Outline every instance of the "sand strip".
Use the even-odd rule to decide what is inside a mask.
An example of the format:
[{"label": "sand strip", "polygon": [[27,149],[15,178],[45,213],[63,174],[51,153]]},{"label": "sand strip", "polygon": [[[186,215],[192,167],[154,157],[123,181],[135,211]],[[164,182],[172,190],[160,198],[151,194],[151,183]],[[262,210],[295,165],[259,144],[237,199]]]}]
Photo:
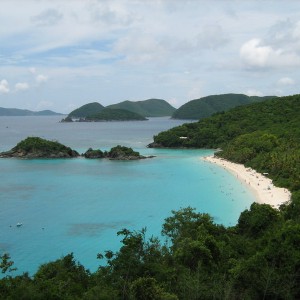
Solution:
[{"label": "sand strip", "polygon": [[218,158],[214,156],[207,156],[203,158],[204,160],[218,165],[229,171],[236,176],[239,180],[247,185],[255,194],[256,198],[256,202],[268,204],[277,209],[281,204],[286,202],[290,200],[291,195],[290,191],[284,188],[278,188],[273,185],[272,180],[250,168],[246,168],[244,165],[240,164],[233,163],[224,159]]}]

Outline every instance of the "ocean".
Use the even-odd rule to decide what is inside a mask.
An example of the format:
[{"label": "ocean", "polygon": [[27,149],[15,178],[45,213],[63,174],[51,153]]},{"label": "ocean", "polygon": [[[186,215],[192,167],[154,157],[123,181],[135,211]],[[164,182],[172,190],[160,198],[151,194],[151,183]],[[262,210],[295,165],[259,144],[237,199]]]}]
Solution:
[{"label": "ocean", "polygon": [[[171,211],[190,206],[201,212],[211,214],[216,222],[229,226],[236,224],[240,213],[251,205],[255,198],[251,191],[226,170],[202,160],[202,156],[212,154],[214,150],[189,150],[151,149],[146,147],[159,132],[184,123],[184,121],[165,118],[152,118],[148,121],[83,123],[60,123],[61,117],[0,117],[0,151],[7,151],[27,136],[37,136],[51,140],[56,140],[82,153],[90,147],[106,150],[119,144],[130,147],[144,155],[154,155],[154,158],[136,161],[89,160],[84,158],[47,160],[47,159],[24,160],[16,159],[0,159],[0,253],[8,252],[18,269],[13,275],[21,274],[26,271],[32,276],[41,264],[57,259],[73,251],[75,259],[91,271],[96,271],[101,262],[96,259],[97,254],[109,250],[117,251],[121,244],[117,232],[124,228],[135,231],[146,228],[148,237],[153,235],[163,239],[160,234],[164,220],[171,215]],[[22,223],[22,227],[17,227],[16,223]]]}]

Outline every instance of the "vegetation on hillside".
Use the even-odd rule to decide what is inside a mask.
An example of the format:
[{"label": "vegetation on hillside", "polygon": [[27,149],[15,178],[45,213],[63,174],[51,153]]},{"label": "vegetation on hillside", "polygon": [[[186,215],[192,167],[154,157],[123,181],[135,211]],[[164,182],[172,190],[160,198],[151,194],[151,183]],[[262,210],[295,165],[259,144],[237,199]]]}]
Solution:
[{"label": "vegetation on hillside", "polygon": [[140,153],[135,151],[132,148],[124,146],[118,145],[108,150],[110,151],[104,151],[104,152],[99,149],[98,150],[94,150],[90,148],[82,155],[86,158],[94,159],[97,158],[107,158],[111,160],[134,160],[146,158],[146,157],[140,155]]},{"label": "vegetation on hillside", "polygon": [[238,106],[264,101],[271,98],[274,98],[274,96],[261,97],[255,96],[248,96],[241,94],[224,94],[220,95],[213,95],[205,97],[198,99],[192,100],[186,103],[179,108],[173,113],[172,118],[177,119],[192,119],[197,120],[205,118],[210,116],[218,112],[228,111],[228,110]]},{"label": "vegetation on hillside", "polygon": [[277,185],[287,187],[293,191],[300,190],[300,95],[277,98],[258,103],[237,107],[227,112],[219,113],[209,118],[198,121],[200,122],[186,124],[161,133],[154,137],[154,141],[157,145],[167,147],[222,148],[223,151],[217,153],[217,155],[238,163],[242,163],[259,171],[269,173],[270,177],[274,179]]},{"label": "vegetation on hillside", "polygon": [[133,120],[142,121],[147,120],[146,118],[136,113],[127,110],[121,109],[114,109],[106,108],[104,109],[98,113],[89,115],[85,118],[85,121],[95,121],[93,122],[100,121],[129,121]]},{"label": "vegetation on hillside", "polygon": [[104,108],[104,106],[97,102],[93,102],[84,105],[70,112],[68,116],[74,118],[84,118],[88,116],[88,115],[95,114],[103,110]]},{"label": "vegetation on hillside", "polygon": [[20,142],[14,147],[10,151],[0,153],[0,157],[10,157],[31,158],[66,158],[79,156],[79,154],[74,150],[56,141],[51,141],[37,137],[28,137]]},{"label": "vegetation on hillside", "polygon": [[[78,152],[55,141],[51,141],[47,140],[37,137],[29,137],[20,142],[14,147],[10,150],[5,152],[0,152],[0,158],[14,157],[19,158],[63,158],[76,157],[81,155]],[[138,152],[129,147],[119,145],[112,148],[108,151],[103,151],[99,149],[94,149],[90,148],[84,153],[80,156],[90,159],[94,159],[107,158],[113,160],[134,160],[147,158],[151,158],[154,156],[149,156],[147,157],[143,156]]]},{"label": "vegetation on hillside", "polygon": [[106,157],[117,160],[124,160],[124,159],[128,160],[132,160],[136,159],[143,158],[140,154],[140,153],[135,151],[131,148],[123,146],[118,145],[118,146],[111,148],[111,150],[110,151],[106,153]]},{"label": "vegetation on hillside", "polygon": [[14,264],[7,254],[2,259],[0,267],[7,276],[0,281],[1,299],[158,299],[172,300],[221,299],[300,299],[300,287],[298,283],[300,274],[300,250],[297,246],[300,242],[300,225],[299,220],[289,217],[285,211],[279,211],[267,205],[254,204],[242,213],[236,226],[227,228],[214,222],[211,216],[188,208],[173,211],[171,216],[166,219],[161,231],[167,243],[165,243],[154,237],[147,238],[145,229],[134,232],[124,229],[118,232],[122,239],[122,245],[119,251],[115,252],[108,250],[96,256],[107,262],[92,274],[75,260],[71,253],[55,261],[42,265],[31,278],[27,273],[20,276],[13,277]]},{"label": "vegetation on hillside", "polygon": [[107,106],[109,107],[107,108],[119,109],[123,109],[137,113],[145,117],[156,117],[171,116],[176,109],[167,102],[165,100],[157,99],[147,99],[149,100],[139,101],[124,101],[120,103]]}]

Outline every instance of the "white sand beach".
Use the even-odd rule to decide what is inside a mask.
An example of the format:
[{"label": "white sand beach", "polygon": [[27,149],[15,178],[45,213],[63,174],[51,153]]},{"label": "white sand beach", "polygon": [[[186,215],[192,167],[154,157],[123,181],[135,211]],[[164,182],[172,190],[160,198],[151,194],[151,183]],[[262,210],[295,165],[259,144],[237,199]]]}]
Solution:
[{"label": "white sand beach", "polygon": [[214,156],[207,156],[203,158],[206,161],[219,165],[233,174],[241,181],[247,185],[255,194],[256,198],[256,202],[268,204],[275,208],[277,208],[282,204],[290,200],[291,195],[290,191],[284,188],[278,188],[273,185],[272,180],[250,168],[246,168],[244,165],[240,164],[233,163],[224,159],[218,158]]}]

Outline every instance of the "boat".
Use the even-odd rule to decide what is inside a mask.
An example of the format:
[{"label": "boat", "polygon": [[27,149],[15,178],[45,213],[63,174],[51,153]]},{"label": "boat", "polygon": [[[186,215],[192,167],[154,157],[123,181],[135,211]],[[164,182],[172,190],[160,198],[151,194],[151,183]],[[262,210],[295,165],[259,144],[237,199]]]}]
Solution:
[{"label": "boat", "polygon": [[16,227],[20,227],[24,224],[18,222],[16,225]]}]

